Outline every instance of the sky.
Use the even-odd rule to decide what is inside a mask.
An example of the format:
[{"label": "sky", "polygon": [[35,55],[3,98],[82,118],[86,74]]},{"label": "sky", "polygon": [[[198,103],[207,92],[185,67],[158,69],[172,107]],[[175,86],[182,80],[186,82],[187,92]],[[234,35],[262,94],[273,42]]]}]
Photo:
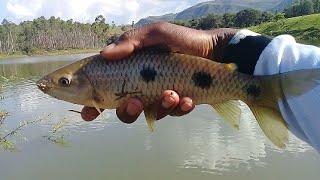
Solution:
[{"label": "sky", "polygon": [[179,12],[195,4],[206,1],[207,0],[0,0],[0,21],[5,18],[10,21],[17,23],[26,20],[32,20],[38,17],[43,16],[47,18],[51,16],[59,17],[65,20],[70,19],[81,22],[93,22],[96,16],[101,14],[105,17],[107,22],[110,23],[113,21],[117,24],[124,24],[131,23],[133,21],[137,22],[139,19],[153,15],[162,15],[168,13],[174,13]]}]

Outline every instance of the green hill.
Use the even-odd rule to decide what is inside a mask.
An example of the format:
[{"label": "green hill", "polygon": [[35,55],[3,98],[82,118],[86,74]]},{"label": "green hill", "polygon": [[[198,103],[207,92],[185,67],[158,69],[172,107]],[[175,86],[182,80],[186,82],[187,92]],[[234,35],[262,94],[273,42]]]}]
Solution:
[{"label": "green hill", "polygon": [[276,22],[273,22],[261,24],[250,28],[252,30],[259,33],[271,36],[275,36],[283,34],[289,34],[295,37],[298,42],[299,42],[320,46],[320,14],[312,14],[314,15],[310,15],[304,16],[291,18],[280,20]]},{"label": "green hill", "polygon": [[181,20],[187,20],[196,18],[200,18],[208,15],[209,14],[215,14],[234,13],[238,12],[244,9],[251,8],[260,10],[265,11],[265,10],[272,11],[282,11],[287,5],[291,4],[293,0],[212,0],[210,1],[202,2],[188,8],[182,11],[175,14],[169,14],[162,16],[150,16],[142,19],[138,21],[136,25],[140,26],[142,25],[160,21]]}]

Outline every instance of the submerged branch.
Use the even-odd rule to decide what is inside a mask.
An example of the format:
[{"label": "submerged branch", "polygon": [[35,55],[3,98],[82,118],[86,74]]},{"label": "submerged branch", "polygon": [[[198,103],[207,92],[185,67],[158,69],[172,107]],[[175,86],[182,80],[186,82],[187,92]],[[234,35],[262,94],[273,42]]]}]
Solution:
[{"label": "submerged branch", "polygon": [[4,121],[7,116],[8,116],[8,112],[4,111],[0,111],[0,126],[4,124]]},{"label": "submerged branch", "polygon": [[[45,117],[36,120],[30,121],[26,121],[20,122],[20,125],[14,129],[5,134],[0,136],[0,144],[2,145],[3,149],[8,150],[15,150],[15,148],[14,143],[7,139],[17,134],[25,127],[31,124],[35,124],[40,122],[46,119],[45,118]],[[3,124],[5,117],[3,116],[4,117],[2,121],[0,122]],[[46,117],[47,117],[51,115],[52,114],[48,114]],[[0,119],[1,121],[1,117]]]},{"label": "submerged branch", "polygon": [[69,123],[66,119],[65,117],[64,119],[60,121],[55,124],[53,124],[52,128],[51,133],[45,136],[42,137],[46,138],[49,141],[55,144],[56,144],[60,145],[64,147],[68,146],[68,144],[66,140],[65,139],[65,135],[61,133],[62,130],[64,126],[68,123]]}]

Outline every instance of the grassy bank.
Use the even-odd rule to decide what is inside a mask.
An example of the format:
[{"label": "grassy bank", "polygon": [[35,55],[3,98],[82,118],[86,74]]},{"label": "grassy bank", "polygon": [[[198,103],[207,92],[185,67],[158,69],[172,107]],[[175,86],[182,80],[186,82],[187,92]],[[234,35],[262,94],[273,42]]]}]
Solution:
[{"label": "grassy bank", "polygon": [[29,54],[27,54],[23,52],[16,52],[8,54],[1,54],[0,52],[0,59],[13,58],[21,57],[34,56],[46,56],[63,55],[73,54],[90,53],[99,53],[101,49],[67,49],[63,50],[52,50],[48,51],[44,50],[37,50]]},{"label": "grassy bank", "polygon": [[252,30],[259,33],[271,36],[275,36],[283,34],[289,34],[295,37],[298,42],[299,42],[320,46],[320,14],[315,14],[311,15],[303,16],[280,20],[276,22],[273,22],[265,23],[249,28]]}]

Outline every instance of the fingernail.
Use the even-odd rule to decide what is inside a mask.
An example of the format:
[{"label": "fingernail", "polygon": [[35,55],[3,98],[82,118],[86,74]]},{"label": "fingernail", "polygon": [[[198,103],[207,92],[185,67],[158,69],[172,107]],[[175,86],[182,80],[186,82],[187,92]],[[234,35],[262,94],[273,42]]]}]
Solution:
[{"label": "fingernail", "polygon": [[185,101],[181,106],[181,110],[185,112],[189,111],[192,107],[193,105],[192,100],[190,99],[186,100]]},{"label": "fingernail", "polygon": [[172,107],[175,102],[175,99],[171,96],[165,96],[162,102],[162,106],[167,109]]},{"label": "fingernail", "polygon": [[107,46],[103,49],[103,53],[105,51],[108,51],[114,48],[116,45],[117,44],[113,43]]},{"label": "fingernail", "polygon": [[129,102],[127,105],[127,106],[126,110],[128,115],[132,116],[136,116],[139,112],[141,110],[141,106],[140,108],[137,104]]}]

